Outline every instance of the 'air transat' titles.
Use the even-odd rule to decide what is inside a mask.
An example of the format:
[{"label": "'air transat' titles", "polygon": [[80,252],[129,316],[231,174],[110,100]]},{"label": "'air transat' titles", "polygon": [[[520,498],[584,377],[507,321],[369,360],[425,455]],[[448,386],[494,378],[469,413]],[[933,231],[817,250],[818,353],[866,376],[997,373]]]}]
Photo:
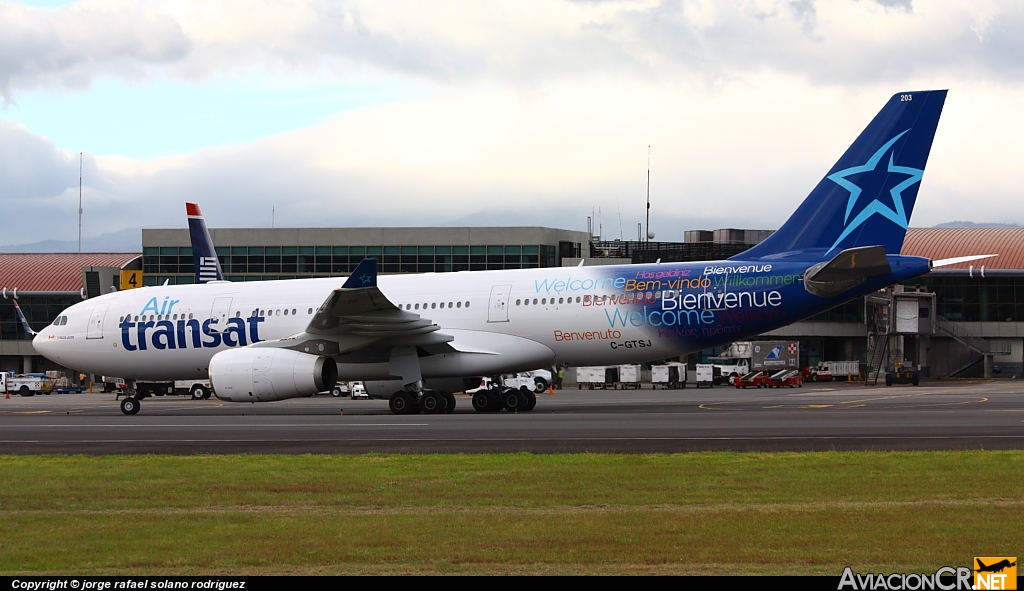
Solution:
[{"label": "'air transat' titles", "polygon": [[258,332],[260,323],[265,321],[265,317],[251,316],[247,318],[226,318],[226,327],[219,328],[215,319],[188,319],[132,322],[127,316],[120,324],[122,347],[127,351],[158,349],[216,348],[222,345],[229,347],[242,347],[261,341]]}]

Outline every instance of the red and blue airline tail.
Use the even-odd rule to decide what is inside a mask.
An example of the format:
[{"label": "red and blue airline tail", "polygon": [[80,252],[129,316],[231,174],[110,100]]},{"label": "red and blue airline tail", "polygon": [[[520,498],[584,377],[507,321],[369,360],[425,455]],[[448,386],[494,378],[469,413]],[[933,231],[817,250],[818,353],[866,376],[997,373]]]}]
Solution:
[{"label": "red and blue airline tail", "polygon": [[16,311],[16,315],[24,330],[30,335],[34,336],[38,333],[31,328],[18,303],[16,299],[13,302]]},{"label": "red and blue airline tail", "polygon": [[758,245],[732,258],[741,260],[787,258],[828,259],[846,249],[870,246],[883,246],[886,254],[898,254],[903,244],[947,91],[900,92],[892,97],[781,228]]},{"label": "red and blue airline tail", "polygon": [[217,256],[213,242],[198,205],[194,203],[186,203],[186,207],[195,273],[196,283],[206,283],[212,281],[220,281],[224,280],[223,272]]}]

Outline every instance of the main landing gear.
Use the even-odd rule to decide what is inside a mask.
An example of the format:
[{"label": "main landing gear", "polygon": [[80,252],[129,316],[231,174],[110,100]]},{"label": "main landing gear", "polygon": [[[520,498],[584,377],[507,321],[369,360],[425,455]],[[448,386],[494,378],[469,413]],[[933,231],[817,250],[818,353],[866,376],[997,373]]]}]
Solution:
[{"label": "main landing gear", "polygon": [[389,407],[392,413],[397,415],[408,414],[417,414],[421,412],[428,414],[439,414],[450,413],[456,408],[456,399],[452,393],[437,391],[424,391],[418,394],[414,392],[401,391],[393,393],[389,401]]},{"label": "main landing gear", "polygon": [[517,389],[508,388],[504,389],[493,388],[476,392],[472,401],[474,409],[479,412],[498,412],[503,409],[510,412],[527,412],[533,410],[538,400],[534,392],[525,387]]}]

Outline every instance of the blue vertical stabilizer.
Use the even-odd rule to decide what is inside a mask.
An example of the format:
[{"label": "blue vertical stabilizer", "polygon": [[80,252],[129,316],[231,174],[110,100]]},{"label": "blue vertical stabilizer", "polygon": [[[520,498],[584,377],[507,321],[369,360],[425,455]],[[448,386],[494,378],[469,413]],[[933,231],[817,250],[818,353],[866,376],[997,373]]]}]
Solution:
[{"label": "blue vertical stabilizer", "polygon": [[794,255],[813,258],[827,259],[847,248],[881,245],[887,254],[898,254],[903,244],[947,91],[900,92],[892,97],[782,227],[767,239],[733,259],[780,258]]}]

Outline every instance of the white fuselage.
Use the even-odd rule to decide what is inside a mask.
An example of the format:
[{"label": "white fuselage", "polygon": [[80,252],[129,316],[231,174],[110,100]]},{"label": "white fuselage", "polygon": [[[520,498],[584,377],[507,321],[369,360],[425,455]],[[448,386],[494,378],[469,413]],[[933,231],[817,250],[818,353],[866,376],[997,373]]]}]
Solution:
[{"label": "white fuselage", "polygon": [[[344,277],[293,280],[148,287],[108,294],[76,304],[61,314],[67,320],[44,328],[34,340],[37,351],[61,365],[90,373],[146,380],[206,378],[211,357],[220,351],[283,338],[302,332],[333,290],[344,284]],[[643,282],[628,284],[608,277],[636,274],[639,266],[621,267],[559,268],[379,276],[378,288],[391,302],[405,311],[423,316],[439,326],[441,332],[454,336],[453,346],[462,350],[487,350],[489,343],[510,342],[504,335],[527,339],[551,351],[544,363],[595,364],[632,363],[680,355],[678,341],[657,338],[628,322],[611,323],[609,310],[624,298],[661,298],[661,291],[645,291]],[[347,364],[341,359],[338,372],[343,379],[387,379],[387,370],[378,363]],[[460,374],[459,365],[423,363],[423,377],[454,377]],[[508,372],[538,367],[536,355],[528,368],[521,361],[508,367]]]}]

